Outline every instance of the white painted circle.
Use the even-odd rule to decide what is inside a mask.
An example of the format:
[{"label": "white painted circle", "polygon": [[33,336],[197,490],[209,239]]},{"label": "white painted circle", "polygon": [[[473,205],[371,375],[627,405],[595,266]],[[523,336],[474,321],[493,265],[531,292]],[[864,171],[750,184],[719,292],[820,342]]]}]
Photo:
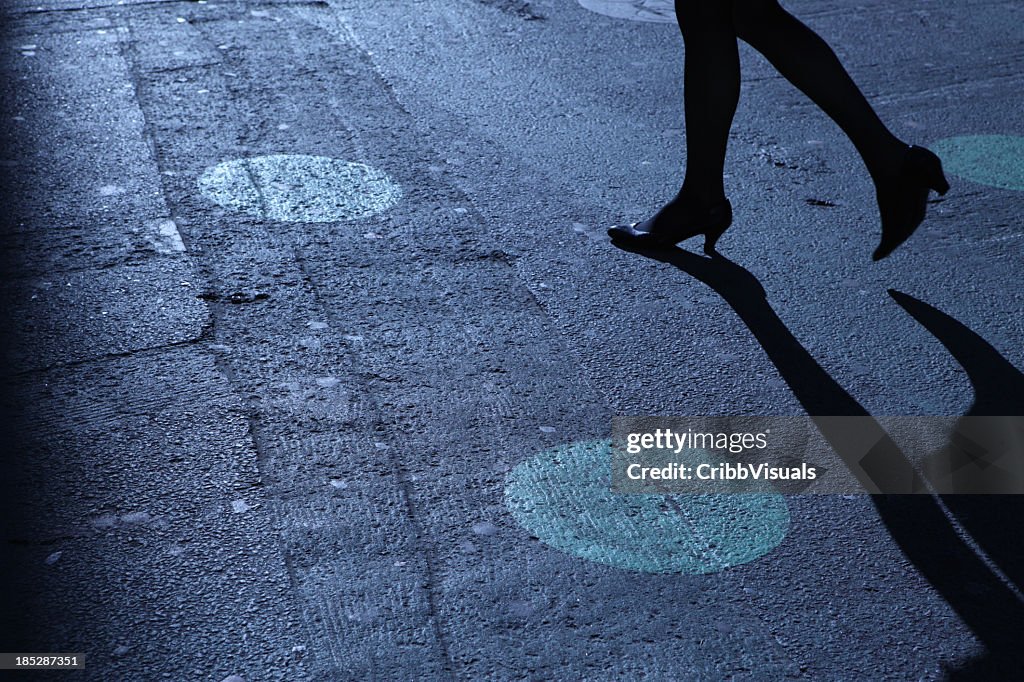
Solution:
[{"label": "white painted circle", "polygon": [[269,155],[228,161],[209,168],[198,179],[199,191],[220,206],[270,220],[289,222],[328,222],[366,218],[386,210],[399,201],[402,195],[401,189],[386,173],[363,164],[319,156],[299,155]]},{"label": "white painted circle", "polygon": [[616,18],[629,20],[662,23],[676,23],[673,0],[578,0],[579,4],[590,11]]}]

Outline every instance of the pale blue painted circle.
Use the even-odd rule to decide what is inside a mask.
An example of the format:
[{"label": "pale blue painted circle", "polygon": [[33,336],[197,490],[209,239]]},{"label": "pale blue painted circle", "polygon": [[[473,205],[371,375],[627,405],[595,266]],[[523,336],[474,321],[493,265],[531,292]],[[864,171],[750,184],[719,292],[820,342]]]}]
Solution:
[{"label": "pale blue painted circle", "polygon": [[1004,189],[1024,190],[1024,136],[998,135],[973,135],[955,137],[941,140],[933,144],[930,148],[941,158],[945,171],[976,183]]},{"label": "pale blue painted circle", "polygon": [[207,169],[198,180],[200,193],[221,206],[270,220],[290,222],[328,222],[366,218],[390,208],[402,197],[401,188],[383,172],[367,165],[319,156],[297,155],[269,155],[224,162]]},{"label": "pale blue painted circle", "polygon": [[581,6],[593,12],[619,19],[659,23],[676,23],[674,8],[674,0],[577,0]]},{"label": "pale blue painted circle", "polygon": [[549,546],[578,557],[619,568],[654,573],[707,574],[752,561],[767,554],[784,539],[791,518],[784,497],[776,492],[764,493],[682,495],[616,494],[610,490],[611,455],[609,441],[578,442],[546,451],[516,466],[506,477],[505,502],[517,522]]}]

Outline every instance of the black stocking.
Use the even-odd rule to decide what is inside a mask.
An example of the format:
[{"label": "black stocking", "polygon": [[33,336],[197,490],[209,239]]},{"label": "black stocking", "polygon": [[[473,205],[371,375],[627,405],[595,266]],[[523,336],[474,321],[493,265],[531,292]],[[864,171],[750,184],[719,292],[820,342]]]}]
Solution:
[{"label": "black stocking", "polygon": [[684,91],[687,156],[685,177],[678,195],[649,219],[634,227],[612,228],[612,236],[636,237],[637,233],[650,233],[670,242],[723,227],[731,214],[725,201],[723,174],[728,138],[740,91],[740,68],[737,39],[742,39],[764,55],[781,74],[808,96],[843,129],[858,150],[876,184],[883,225],[883,242],[875,257],[883,257],[911,234],[924,217],[928,188],[948,188],[938,159],[928,151],[917,149],[912,160],[907,147],[886,128],[825,41],[781,7],[776,0],[675,0],[676,17],[685,43]]},{"label": "black stocking", "polygon": [[877,180],[898,171],[906,146],[886,128],[826,42],[780,6],[776,0],[732,0],[733,23],[738,37],[764,55],[784,77],[803,92],[840,126],[858,150],[872,176]]},{"label": "black stocking", "polygon": [[689,222],[708,208],[724,201],[723,171],[729,132],[738,101],[740,86],[740,67],[736,32],[733,26],[730,2],[714,0],[675,0],[676,16],[685,42],[684,83],[684,102],[687,157],[685,179],[678,195],[651,218],[637,226],[638,230],[648,232],[670,232]]}]

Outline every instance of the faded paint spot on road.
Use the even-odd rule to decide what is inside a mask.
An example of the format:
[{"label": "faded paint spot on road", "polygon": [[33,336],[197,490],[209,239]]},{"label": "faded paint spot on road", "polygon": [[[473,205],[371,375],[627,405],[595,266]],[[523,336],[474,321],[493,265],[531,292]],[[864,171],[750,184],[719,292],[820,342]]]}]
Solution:
[{"label": "faded paint spot on road", "polygon": [[147,239],[154,250],[161,254],[181,253],[186,250],[181,236],[174,221],[170,219],[157,219],[148,226],[149,232]]},{"label": "faded paint spot on road", "polygon": [[610,450],[608,440],[569,444],[546,451],[518,465],[507,476],[505,493],[506,503],[517,522],[549,546],[575,556],[619,568],[654,573],[707,574],[752,561],[767,554],[784,539],[791,518],[784,497],[776,492],[723,495],[623,495],[610,492]]},{"label": "faded paint spot on road", "polygon": [[200,192],[220,206],[270,220],[289,222],[328,222],[366,218],[386,210],[399,201],[402,195],[401,189],[386,173],[363,164],[317,156],[295,155],[271,155],[223,162],[206,170],[198,180]]},{"label": "faded paint spot on road", "polygon": [[591,11],[618,19],[659,23],[676,23],[673,0],[578,0],[580,5]]},{"label": "faded paint spot on road", "polygon": [[998,135],[973,135],[955,137],[937,141],[931,148],[941,158],[946,171],[973,182],[1003,189],[1024,190],[1024,136]]}]

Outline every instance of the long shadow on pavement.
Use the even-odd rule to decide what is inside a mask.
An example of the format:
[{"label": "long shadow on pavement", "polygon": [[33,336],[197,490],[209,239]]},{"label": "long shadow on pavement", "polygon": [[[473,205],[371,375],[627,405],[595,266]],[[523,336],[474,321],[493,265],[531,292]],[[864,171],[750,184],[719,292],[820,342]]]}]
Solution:
[{"label": "long shadow on pavement", "polygon": [[[962,524],[1009,577],[1019,577],[1020,555],[1018,535],[1020,496],[1005,495],[956,500],[965,496],[948,496],[942,500],[930,494],[877,494],[870,497],[886,529],[905,554],[984,645],[987,653],[948,673],[951,679],[1011,679],[1020,672],[1024,650],[1024,605],[1017,593],[958,535],[943,507],[943,502],[969,522]],[[720,255],[704,257],[679,249],[653,250],[618,247],[672,265],[714,289],[730,305],[758,341],[809,416],[864,416],[869,427],[876,430],[877,445],[866,458],[824,420],[815,422],[825,438],[854,473],[867,472],[862,481],[869,490],[923,490],[925,485],[904,454],[862,405],[837,382],[800,343],[767,301],[765,290],[753,273]],[[894,292],[892,297],[941,340],[967,370],[978,397],[970,413],[1010,414],[1005,382],[1012,381],[1011,365],[982,339],[960,323],[916,299]]]}]

